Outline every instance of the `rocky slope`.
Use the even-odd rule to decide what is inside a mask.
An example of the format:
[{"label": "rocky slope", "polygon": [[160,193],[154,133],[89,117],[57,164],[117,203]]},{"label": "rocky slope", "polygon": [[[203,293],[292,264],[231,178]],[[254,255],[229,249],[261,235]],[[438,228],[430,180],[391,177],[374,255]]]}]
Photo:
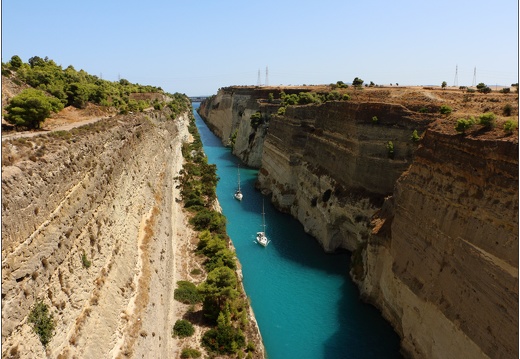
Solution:
[{"label": "rocky slope", "polygon": [[[364,298],[378,307],[402,337],[403,353],[415,358],[508,357],[518,352],[518,134],[507,135],[499,127],[492,131],[481,130],[477,127],[465,136],[455,133],[455,119],[490,111],[500,114],[507,103],[517,112],[517,95],[490,94],[486,95],[428,89],[370,89],[350,92],[351,100],[328,102],[320,105],[288,106],[284,116],[270,116],[279,105],[266,103],[265,92],[280,93],[280,88],[234,88],[223,89],[207,103],[202,104],[200,113],[214,131],[226,141],[237,131],[234,153],[253,167],[261,160],[258,185],[282,211],[292,213],[328,252],[341,247],[354,251],[352,273]],[[248,118],[258,110],[269,120],[255,129]],[[455,111],[451,116],[439,115],[441,105],[450,105]],[[414,130],[424,136],[417,142],[410,139]]]},{"label": "rocky slope", "polygon": [[[175,349],[171,333],[172,322],[158,318],[173,318],[172,295],[174,283],[172,279],[174,260],[172,244],[177,232],[173,222],[175,177],[182,166],[181,144],[187,137],[188,113],[174,121],[151,114],[117,117],[69,132],[58,132],[29,139],[18,139],[3,144],[2,189],[2,357],[59,357],[120,357],[147,352],[153,347],[159,357],[165,357]],[[45,351],[27,321],[28,312],[38,298],[48,304],[56,323],[55,335]],[[35,153],[27,159],[20,155],[28,145]]]}]

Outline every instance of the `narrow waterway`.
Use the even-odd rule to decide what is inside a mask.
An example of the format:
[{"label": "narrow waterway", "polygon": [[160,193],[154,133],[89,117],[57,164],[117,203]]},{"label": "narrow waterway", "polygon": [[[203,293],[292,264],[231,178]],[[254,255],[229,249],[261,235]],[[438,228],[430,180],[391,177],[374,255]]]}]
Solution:
[{"label": "narrow waterway", "polygon": [[[375,308],[359,301],[359,292],[348,276],[349,257],[347,253],[325,254],[315,239],[305,233],[301,224],[290,216],[279,212],[254,187],[258,171],[240,166],[241,188],[245,198],[240,202],[232,197],[237,185],[238,159],[232,155],[229,149],[222,146],[220,139],[213,135],[196,112],[198,104],[194,103],[194,112],[197,125],[209,163],[216,164],[220,180],[217,186],[217,196],[227,221],[227,231],[234,244],[243,271],[245,288],[259,325],[269,359],[315,359],[400,358],[398,336]],[[257,231],[261,230],[263,201],[265,205],[266,234],[271,241],[266,248],[255,243],[254,238]]]}]

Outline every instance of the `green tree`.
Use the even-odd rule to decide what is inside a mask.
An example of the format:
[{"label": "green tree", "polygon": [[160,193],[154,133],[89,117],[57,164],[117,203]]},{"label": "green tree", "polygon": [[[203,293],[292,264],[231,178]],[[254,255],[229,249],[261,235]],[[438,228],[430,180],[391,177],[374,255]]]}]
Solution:
[{"label": "green tree", "polygon": [[444,90],[447,86],[447,82],[445,81],[443,81],[441,86]]},{"label": "green tree", "polygon": [[232,269],[236,269],[235,253],[227,248],[218,251],[207,260],[204,264],[207,270],[210,271],[219,267],[224,267],[222,266],[228,267]]},{"label": "green tree", "polygon": [[227,267],[218,267],[210,272],[205,282],[199,286],[199,290],[204,296],[203,308],[205,316],[212,321],[216,321],[220,311],[224,308],[225,303],[229,300],[235,299],[238,295],[237,286],[237,279],[234,271]]},{"label": "green tree", "polygon": [[6,121],[15,125],[29,128],[30,129],[36,129],[40,128],[42,123],[50,116],[51,112],[58,112],[64,108],[63,104],[57,99],[55,97],[47,96],[43,91],[31,88],[23,90],[19,95],[14,97],[6,108],[7,113],[5,116]]},{"label": "green tree", "polygon": [[203,337],[202,341],[203,345],[211,351],[223,354],[225,353],[229,354],[234,353],[240,348],[245,347],[245,337],[240,329],[234,327],[231,321],[230,307],[227,303],[225,307],[219,314],[217,321],[217,327],[206,332]]},{"label": "green tree", "polygon": [[357,87],[361,87],[364,81],[361,79],[357,77],[356,76],[352,83],[353,86]]},{"label": "green tree", "polygon": [[478,91],[482,93],[488,93],[492,91],[487,85],[483,83],[480,83],[476,86]]},{"label": "green tree", "polygon": [[45,60],[38,56],[34,56],[34,57],[29,58],[28,62],[32,68],[39,66],[43,67],[45,64]]},{"label": "green tree", "polygon": [[78,83],[71,83],[68,87],[67,92],[68,104],[77,108],[85,108],[86,105],[89,99],[89,94],[90,96],[89,90],[85,83],[81,83],[77,82]]},{"label": "green tree", "polygon": [[21,67],[23,63],[23,62],[19,56],[17,55],[15,55],[11,57],[10,64],[14,69],[17,69]]}]

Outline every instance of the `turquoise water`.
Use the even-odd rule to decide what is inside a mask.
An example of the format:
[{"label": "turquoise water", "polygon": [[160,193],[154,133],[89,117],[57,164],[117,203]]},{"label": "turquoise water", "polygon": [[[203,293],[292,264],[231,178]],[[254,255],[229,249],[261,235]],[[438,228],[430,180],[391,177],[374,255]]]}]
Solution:
[{"label": "turquoise water", "polygon": [[220,180],[217,186],[217,196],[227,221],[227,231],[234,245],[243,270],[245,288],[256,316],[269,359],[370,358],[400,358],[398,336],[375,308],[359,301],[359,292],[348,276],[349,257],[347,253],[325,254],[315,239],[305,233],[301,224],[290,216],[279,212],[265,199],[266,234],[272,242],[265,248],[255,243],[254,238],[257,231],[261,230],[263,196],[254,187],[258,171],[240,166],[241,187],[244,198],[240,203],[233,196],[237,183],[237,167],[239,160],[231,154],[230,149],[223,147],[220,140],[211,133],[198,114],[194,111],[197,125],[209,163],[216,164]]}]

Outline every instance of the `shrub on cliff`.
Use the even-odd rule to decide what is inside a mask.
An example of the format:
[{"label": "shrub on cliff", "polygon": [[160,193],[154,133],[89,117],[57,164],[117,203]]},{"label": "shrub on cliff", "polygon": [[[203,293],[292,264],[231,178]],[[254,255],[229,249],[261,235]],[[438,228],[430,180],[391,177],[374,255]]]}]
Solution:
[{"label": "shrub on cliff", "polygon": [[414,130],[410,138],[412,142],[418,142],[420,140],[420,136],[418,134],[417,130]]},{"label": "shrub on cliff", "polygon": [[191,348],[183,348],[181,353],[180,357],[184,359],[189,358],[200,358],[202,354],[201,353],[201,352],[195,349]]},{"label": "shrub on cliff", "polygon": [[394,157],[394,145],[392,141],[388,141],[386,147],[387,148],[387,152],[388,158],[393,159]]},{"label": "shrub on cliff", "polygon": [[483,127],[490,128],[494,127],[496,118],[495,114],[491,112],[487,112],[489,113],[485,113],[479,116],[479,124],[483,126]]},{"label": "shrub on cliff", "polygon": [[503,115],[506,116],[511,116],[513,111],[513,108],[511,104],[506,104],[505,106],[504,104],[503,111]]},{"label": "shrub on cliff", "polygon": [[52,315],[49,312],[47,305],[40,300],[35,305],[29,315],[28,319],[29,323],[33,324],[33,328],[35,332],[39,337],[41,342],[45,347],[49,342],[52,337],[55,326]]},{"label": "shrub on cliff", "polygon": [[443,114],[447,115],[451,113],[452,112],[452,108],[446,105],[442,105],[439,110],[441,114]]},{"label": "shrub on cliff", "polygon": [[506,133],[511,134],[518,126],[519,125],[511,120],[507,120],[504,124],[504,126],[503,128]]},{"label": "shrub on cliff", "polygon": [[323,102],[321,98],[318,94],[309,92],[300,92],[298,96],[298,104],[302,105],[304,104],[319,103]]},{"label": "shrub on cliff", "polygon": [[290,95],[284,94],[286,93],[282,91],[280,94],[280,97],[282,101],[282,106],[297,105],[299,100],[299,98],[297,94],[288,94]]},{"label": "shrub on cliff", "polygon": [[337,101],[342,99],[342,95],[337,91],[332,91],[328,93],[326,97],[327,101]]},{"label": "shrub on cliff", "polygon": [[178,288],[174,289],[174,299],[185,304],[194,304],[202,302],[202,297],[197,288],[194,284],[188,281],[178,281],[177,284]]},{"label": "shrub on cliff", "polygon": [[258,111],[256,112],[250,116],[251,126],[255,131],[262,122],[262,116],[260,112],[261,111]]},{"label": "shrub on cliff", "polygon": [[90,268],[91,264],[92,264],[91,261],[89,261],[85,253],[84,251],[81,258],[82,260],[83,267],[87,269]]},{"label": "shrub on cliff", "polygon": [[188,337],[193,335],[195,331],[193,326],[189,321],[182,319],[176,321],[173,327],[173,336],[178,336],[179,338],[183,338]]},{"label": "shrub on cliff", "polygon": [[474,118],[472,117],[471,117],[467,119],[464,118],[458,119],[456,124],[455,127],[456,131],[460,133],[465,133],[465,131],[469,129],[475,122]]},{"label": "shrub on cliff", "polygon": [[350,100],[350,96],[347,94],[342,94],[337,91],[332,91],[325,95],[324,95],[322,100],[331,101],[346,101]]}]

